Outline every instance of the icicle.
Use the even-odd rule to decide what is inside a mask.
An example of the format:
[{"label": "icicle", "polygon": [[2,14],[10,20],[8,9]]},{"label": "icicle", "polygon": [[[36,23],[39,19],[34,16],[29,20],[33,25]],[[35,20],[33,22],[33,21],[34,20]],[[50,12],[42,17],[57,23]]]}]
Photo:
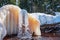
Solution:
[{"label": "icicle", "polygon": [[20,38],[22,36],[20,36],[22,33],[21,29],[22,27],[22,14],[21,9],[19,13],[18,16],[19,14],[18,19],[19,19],[18,22],[18,33],[17,37]]},{"label": "icicle", "polygon": [[[22,39],[24,39],[29,38],[30,40],[31,36],[31,35],[28,31],[29,27],[28,29],[28,15],[26,10],[22,9],[21,13],[22,11],[22,25],[20,33],[20,36],[18,36]],[[19,20],[19,22],[20,22],[20,21]]]},{"label": "icicle", "polygon": [[6,31],[5,25],[4,27],[2,23],[0,23],[0,40],[4,40],[3,39],[6,35],[7,34]]},{"label": "icicle", "polygon": [[[28,24],[29,26],[28,19],[28,12],[26,10],[22,9],[23,14],[22,12],[23,18],[23,26],[22,27],[24,28],[25,26],[25,31],[26,32],[22,33],[26,35],[22,35],[27,38],[31,38],[31,33],[28,32],[29,29]],[[24,31],[24,30],[23,30],[23,31]]]},{"label": "icicle", "polygon": [[4,40],[3,39],[6,35],[7,34],[5,25],[4,24],[5,19],[7,14],[5,14],[6,12],[2,7],[0,10],[0,40]]},{"label": "icicle", "polygon": [[0,24],[0,40],[2,40],[2,36],[1,38],[2,34],[2,29]]}]

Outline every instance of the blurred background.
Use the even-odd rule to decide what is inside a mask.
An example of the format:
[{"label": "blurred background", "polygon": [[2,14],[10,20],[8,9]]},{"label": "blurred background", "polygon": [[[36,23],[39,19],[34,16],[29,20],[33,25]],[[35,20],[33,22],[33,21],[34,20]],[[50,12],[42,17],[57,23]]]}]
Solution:
[{"label": "blurred background", "polygon": [[0,0],[0,7],[7,4],[11,4],[18,5],[20,8],[25,9],[30,13],[31,13],[34,12],[32,13],[37,12],[44,12],[45,13],[54,15],[54,12],[60,12],[60,0]]}]

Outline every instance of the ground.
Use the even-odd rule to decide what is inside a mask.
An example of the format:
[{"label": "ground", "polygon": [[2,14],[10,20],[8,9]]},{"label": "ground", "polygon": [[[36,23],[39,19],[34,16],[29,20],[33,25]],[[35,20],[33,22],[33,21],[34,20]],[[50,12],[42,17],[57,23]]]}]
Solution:
[{"label": "ground", "polygon": [[[60,40],[60,35],[56,33],[42,33],[41,38],[40,36],[40,40]],[[3,40],[21,40],[17,38],[18,37],[11,36],[13,37],[7,37]],[[37,40],[38,40],[38,39],[37,38]]]}]

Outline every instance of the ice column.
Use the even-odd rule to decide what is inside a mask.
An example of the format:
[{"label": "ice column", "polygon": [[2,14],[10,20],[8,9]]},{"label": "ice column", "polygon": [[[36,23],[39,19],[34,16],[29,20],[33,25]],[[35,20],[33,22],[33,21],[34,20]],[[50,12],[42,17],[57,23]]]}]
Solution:
[{"label": "ice column", "polygon": [[19,37],[23,39],[24,38],[31,38],[31,32],[30,34],[29,29],[28,24],[29,26],[28,19],[28,14],[26,10],[22,9],[21,14],[22,12],[22,25],[20,33],[20,36]]},{"label": "ice column", "polygon": [[6,34],[6,29],[0,22],[0,40],[4,40],[2,39],[6,36],[7,32]]}]

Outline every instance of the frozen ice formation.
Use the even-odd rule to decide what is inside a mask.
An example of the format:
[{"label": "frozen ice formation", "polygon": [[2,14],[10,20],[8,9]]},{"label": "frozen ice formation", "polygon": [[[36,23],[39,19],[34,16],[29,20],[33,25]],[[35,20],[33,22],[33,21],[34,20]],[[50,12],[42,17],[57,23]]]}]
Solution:
[{"label": "frozen ice formation", "polygon": [[[56,15],[55,16],[43,13],[34,13],[30,14],[34,16],[37,18],[39,19],[37,20],[39,20],[41,25],[48,24],[52,24],[60,22],[60,13],[59,12],[55,12]],[[38,17],[36,17],[36,16],[37,16]]]}]

